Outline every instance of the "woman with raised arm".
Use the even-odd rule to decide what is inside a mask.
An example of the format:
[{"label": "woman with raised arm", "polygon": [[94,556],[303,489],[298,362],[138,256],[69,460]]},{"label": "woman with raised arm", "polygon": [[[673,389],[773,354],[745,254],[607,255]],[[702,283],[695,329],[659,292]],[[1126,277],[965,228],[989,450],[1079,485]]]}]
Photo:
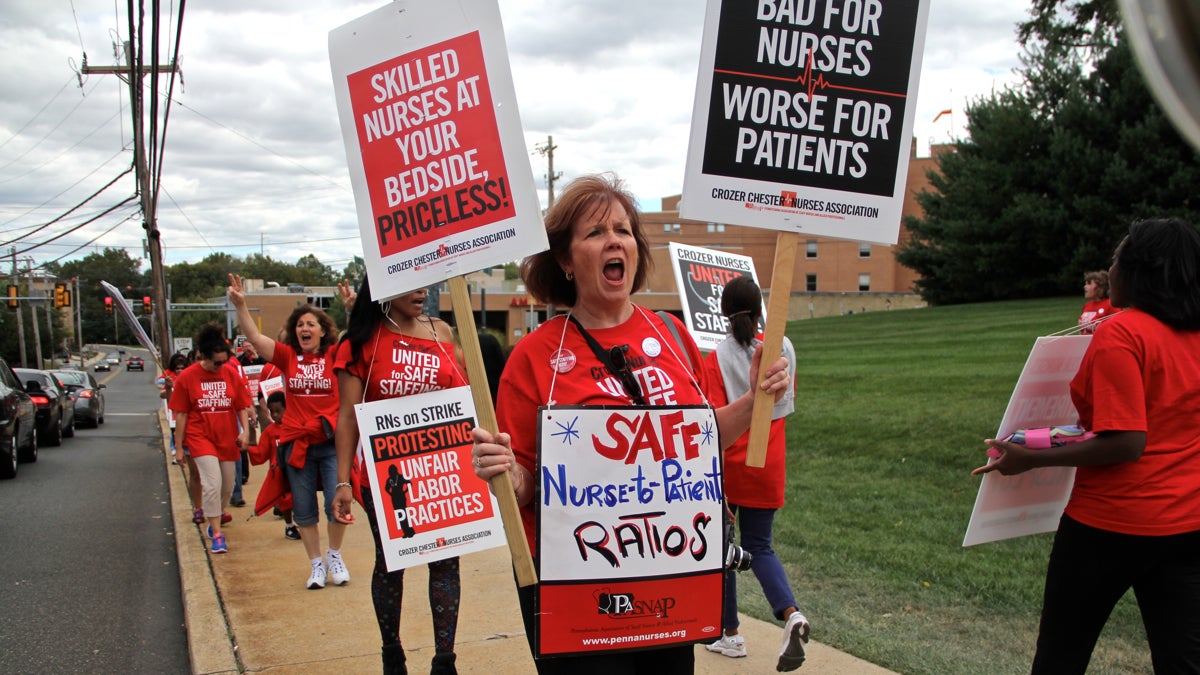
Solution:
[{"label": "woman with raised arm", "polygon": [[[294,501],[293,519],[298,528],[310,565],[306,587],[311,590],[324,588],[328,577],[334,585],[343,585],[351,579],[341,553],[346,526],[333,518],[333,502],[337,481],[337,461],[334,439],[339,403],[338,385],[333,366],[336,350],[336,329],[330,317],[320,309],[308,304],[298,306],[286,320],[283,341],[276,341],[260,332],[247,307],[242,276],[231,274],[227,294],[236,311],[241,331],[263,357],[282,371],[288,403],[281,426],[279,444],[291,447],[285,451],[288,457],[286,469]],[[322,556],[318,504],[316,494],[319,480],[323,491],[329,546]]]}]

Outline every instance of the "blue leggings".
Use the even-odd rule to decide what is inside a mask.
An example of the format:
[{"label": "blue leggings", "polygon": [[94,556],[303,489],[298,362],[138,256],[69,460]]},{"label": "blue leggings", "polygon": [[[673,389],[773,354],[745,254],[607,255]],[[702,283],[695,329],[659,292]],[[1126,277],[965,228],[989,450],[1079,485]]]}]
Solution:
[{"label": "blue leggings", "polygon": [[[782,564],[772,549],[772,535],[773,521],[776,510],[729,505],[737,519],[740,545],[753,556],[751,567],[776,618],[784,620],[783,611],[790,607],[798,607]],[[737,602],[737,572],[727,571],[725,577],[726,584],[724,595],[722,622],[725,630],[736,629],[739,625]]]}]

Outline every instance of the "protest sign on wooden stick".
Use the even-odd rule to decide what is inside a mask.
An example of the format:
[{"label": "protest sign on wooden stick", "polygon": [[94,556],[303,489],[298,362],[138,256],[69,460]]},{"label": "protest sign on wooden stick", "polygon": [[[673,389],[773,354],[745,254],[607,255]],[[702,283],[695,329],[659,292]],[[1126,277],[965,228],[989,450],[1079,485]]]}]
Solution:
[{"label": "protest sign on wooden stick", "polygon": [[[465,281],[461,276],[448,279],[455,320],[463,350],[479,427],[493,434],[497,433],[498,427],[474,320],[469,292]],[[528,543],[525,537],[512,483],[507,471],[492,478],[489,482],[500,506],[501,515],[519,586],[528,586],[537,582],[537,577]]]},{"label": "protest sign on wooden stick", "polygon": [[760,388],[764,371],[781,356],[794,270],[794,263],[800,236],[793,232],[780,232],[777,236],[776,253],[773,270],[762,356],[754,402],[746,462],[748,466],[760,468],[765,465],[767,445],[774,403],[774,397]]}]

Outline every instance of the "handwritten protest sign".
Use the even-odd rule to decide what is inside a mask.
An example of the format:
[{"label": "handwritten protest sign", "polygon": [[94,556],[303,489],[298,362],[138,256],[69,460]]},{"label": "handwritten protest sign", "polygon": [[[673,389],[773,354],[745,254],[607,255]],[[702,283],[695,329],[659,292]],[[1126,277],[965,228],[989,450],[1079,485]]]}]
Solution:
[{"label": "handwritten protest sign", "polygon": [[[984,474],[963,544],[967,546],[1056,530],[1072,488],[1075,471],[1074,467],[1044,467],[1013,476],[1004,476],[996,472]],[[1069,387],[1090,341],[1091,335],[1038,337],[1021,373],[995,438],[1003,439],[1018,430],[1077,424],[1078,416],[1070,397]]]},{"label": "handwritten protest sign", "polygon": [[683,309],[686,326],[700,349],[704,351],[711,351],[727,336],[729,327],[728,319],[722,315],[720,307],[721,298],[725,284],[740,276],[748,276],[758,282],[752,258],[710,249],[669,242],[670,258]]},{"label": "handwritten protest sign", "polygon": [[472,429],[477,425],[469,387],[460,387],[355,405],[358,422],[387,568],[395,570],[506,545],[498,507],[486,483],[476,478],[471,467]]},{"label": "handwritten protest sign", "polygon": [[712,639],[720,632],[723,547],[723,508],[722,479],[716,423],[711,407],[544,407],[540,419],[537,538],[539,574],[537,653],[544,655],[632,649]]},{"label": "handwritten protest sign", "polygon": [[500,15],[494,0],[398,0],[330,32],[329,47],[335,90],[373,300],[382,300],[490,266],[497,266],[545,249],[547,244],[512,83]]},{"label": "handwritten protest sign", "polygon": [[892,244],[897,242],[911,140],[928,0],[709,0],[680,215],[686,218]]}]

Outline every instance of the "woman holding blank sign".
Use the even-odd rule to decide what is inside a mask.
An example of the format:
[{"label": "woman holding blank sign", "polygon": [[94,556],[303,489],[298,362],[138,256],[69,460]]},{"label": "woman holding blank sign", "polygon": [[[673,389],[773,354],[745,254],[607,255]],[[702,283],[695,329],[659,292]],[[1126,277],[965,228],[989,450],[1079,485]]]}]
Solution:
[{"label": "woman holding blank sign", "polygon": [[1000,454],[995,461],[972,472],[1014,475],[1039,467],[1078,466],[1072,491],[1059,525],[1048,564],[1040,629],[1032,673],[1058,674],[1085,673],[1099,635],[1118,600],[1132,587],[1143,619],[1155,673],[1195,673],[1200,662],[1200,233],[1190,224],[1172,218],[1136,222],[1116,250],[1109,276],[1112,305],[1125,309],[1105,321],[1094,334],[1069,390],[1083,427],[1097,435],[1086,441],[1038,450],[999,440],[985,441]]},{"label": "woman holding blank sign", "polygon": [[[335,365],[342,399],[336,440],[338,459],[338,486],[334,506],[335,517],[343,524],[352,524],[351,506],[353,498],[350,482],[359,435],[355,404],[462,386],[467,382],[456,360],[453,333],[446,322],[422,314],[428,292],[420,289],[380,303],[372,301],[368,281],[364,278],[351,314],[346,335],[340,342]],[[357,467],[363,505],[374,538],[376,557],[372,580],[372,599],[382,641],[383,672],[387,675],[406,673],[406,658],[400,637],[404,568],[388,572],[374,500],[381,497],[372,493],[364,462]],[[434,675],[456,674],[454,647],[460,601],[459,557],[452,557],[429,563],[429,600],[434,626],[435,651],[430,672]],[[403,512],[407,479],[392,466],[386,486],[393,508]],[[412,536],[413,528],[406,519],[401,525],[405,537]]]},{"label": "woman holding blank sign", "polygon": [[[652,406],[705,404],[699,350],[677,319],[659,316],[633,303],[630,296],[645,285],[651,254],[633,198],[615,176],[583,176],[570,184],[545,216],[550,249],[524,259],[521,277],[537,300],[571,308],[568,316],[549,320],[515,345],[501,379],[497,402],[498,434],[476,428],[473,455],[476,475],[485,480],[509,471],[531,550],[537,551],[534,539],[539,407],[545,405]],[[599,674],[626,673],[691,673],[694,669],[694,648],[690,642],[630,652],[598,651],[582,655],[535,659],[539,673]],[[753,402],[752,391],[715,411],[721,438],[731,442],[749,428]],[[782,358],[766,369],[762,390],[781,397],[790,385],[786,361]],[[525,586],[517,591],[531,647],[535,632],[534,605],[538,586]],[[750,365],[750,381],[757,381],[760,350]]]}]

